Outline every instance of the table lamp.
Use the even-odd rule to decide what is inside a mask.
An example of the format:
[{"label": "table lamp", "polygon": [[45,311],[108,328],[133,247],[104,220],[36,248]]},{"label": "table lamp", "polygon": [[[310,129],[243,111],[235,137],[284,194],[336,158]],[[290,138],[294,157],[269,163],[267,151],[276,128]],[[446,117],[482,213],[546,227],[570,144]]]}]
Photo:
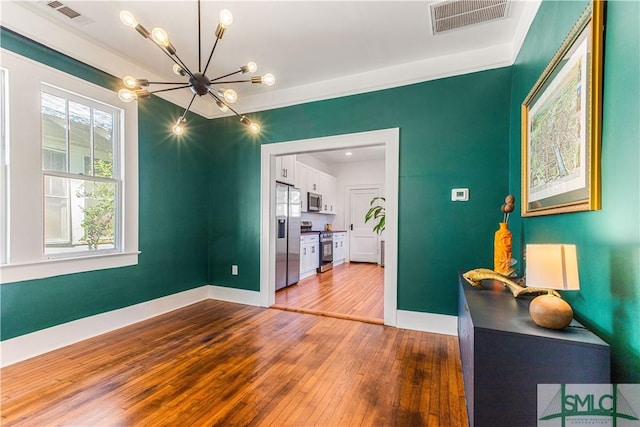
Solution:
[{"label": "table lamp", "polygon": [[529,311],[534,322],[539,326],[551,329],[562,329],[569,325],[573,317],[573,311],[568,303],[559,297],[552,295],[551,290],[579,290],[579,281],[576,246],[569,244],[526,244],[526,277],[527,285],[549,289],[549,294],[541,295],[533,299],[530,304]]}]

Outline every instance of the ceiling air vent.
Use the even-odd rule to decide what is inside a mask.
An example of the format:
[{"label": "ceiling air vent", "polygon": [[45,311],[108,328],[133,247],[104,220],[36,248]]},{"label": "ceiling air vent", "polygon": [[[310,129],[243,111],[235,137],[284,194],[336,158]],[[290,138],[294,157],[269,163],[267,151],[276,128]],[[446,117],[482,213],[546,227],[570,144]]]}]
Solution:
[{"label": "ceiling air vent", "polygon": [[83,15],[77,11],[67,6],[59,1],[56,0],[52,1],[42,1],[39,3],[48,6],[47,10],[54,14],[55,17],[64,19],[68,22],[72,22],[77,25],[85,25],[94,22],[93,20]]},{"label": "ceiling air vent", "polygon": [[451,30],[494,20],[506,17],[509,9],[509,0],[451,0],[430,5],[432,30],[434,35],[440,33]]},{"label": "ceiling air vent", "polygon": [[60,7],[62,8],[57,9],[57,11],[63,14],[72,19],[82,16],[79,13],[72,9],[66,6]]},{"label": "ceiling air vent", "polygon": [[60,7],[64,5],[58,1],[53,1],[46,4],[53,9],[59,8]]}]

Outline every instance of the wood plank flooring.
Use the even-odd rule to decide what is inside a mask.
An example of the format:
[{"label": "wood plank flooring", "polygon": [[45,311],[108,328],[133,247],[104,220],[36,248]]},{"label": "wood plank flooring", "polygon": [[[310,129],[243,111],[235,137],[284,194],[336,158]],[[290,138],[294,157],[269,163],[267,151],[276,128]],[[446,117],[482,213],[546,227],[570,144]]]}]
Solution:
[{"label": "wood plank flooring", "polygon": [[185,308],[1,369],[1,425],[6,426],[113,426],[467,426],[457,339],[451,336],[424,333],[340,319],[207,300]]},{"label": "wood plank flooring", "polygon": [[363,321],[378,324],[383,324],[384,306],[384,268],[376,264],[366,263],[345,263],[335,267],[331,270],[302,279],[298,284],[276,291],[276,299],[275,308]]}]

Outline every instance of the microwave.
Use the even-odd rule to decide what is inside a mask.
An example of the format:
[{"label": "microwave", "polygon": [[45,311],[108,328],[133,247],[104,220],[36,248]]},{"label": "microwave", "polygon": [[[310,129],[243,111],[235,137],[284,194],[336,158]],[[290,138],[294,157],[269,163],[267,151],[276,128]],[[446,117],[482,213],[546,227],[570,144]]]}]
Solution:
[{"label": "microwave", "polygon": [[314,193],[308,192],[307,208],[309,212],[318,212],[321,210],[322,202],[322,196]]}]

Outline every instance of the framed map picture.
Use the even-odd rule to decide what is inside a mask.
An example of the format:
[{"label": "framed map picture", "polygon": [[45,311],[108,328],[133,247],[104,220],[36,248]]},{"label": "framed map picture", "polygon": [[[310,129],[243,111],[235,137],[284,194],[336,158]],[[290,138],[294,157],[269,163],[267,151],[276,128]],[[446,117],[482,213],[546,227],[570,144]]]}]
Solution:
[{"label": "framed map picture", "polygon": [[571,31],[522,104],[522,216],[531,216],[600,209],[600,160],[602,89],[602,56],[604,1],[595,0],[585,11]]}]

